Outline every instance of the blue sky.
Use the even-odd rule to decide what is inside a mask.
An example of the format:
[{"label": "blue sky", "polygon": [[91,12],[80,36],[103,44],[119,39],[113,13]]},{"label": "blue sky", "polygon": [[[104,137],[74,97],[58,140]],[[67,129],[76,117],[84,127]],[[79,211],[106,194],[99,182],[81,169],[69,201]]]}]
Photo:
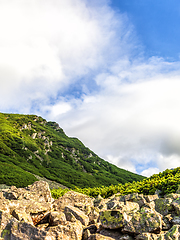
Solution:
[{"label": "blue sky", "polygon": [[148,0],[120,0],[99,0],[35,0],[7,0],[0,3],[0,111],[5,112],[41,115],[48,120],[57,121],[68,135],[79,138],[83,143],[104,159],[122,168],[147,176],[169,168],[179,167],[180,163],[180,112],[180,59],[180,33],[179,29],[180,17],[180,3],[176,0],[160,0],[156,1]]},{"label": "blue sky", "polygon": [[180,44],[179,46],[180,38],[179,24],[180,20],[180,4],[178,0],[172,0],[171,2],[168,0],[157,0],[159,1],[145,0],[147,1],[141,0],[136,1],[130,0],[124,1],[112,0],[111,5],[118,12],[127,14],[129,19],[133,24],[140,40],[144,46],[144,52],[146,57],[155,56],[160,56],[167,59],[171,61],[179,60]]}]

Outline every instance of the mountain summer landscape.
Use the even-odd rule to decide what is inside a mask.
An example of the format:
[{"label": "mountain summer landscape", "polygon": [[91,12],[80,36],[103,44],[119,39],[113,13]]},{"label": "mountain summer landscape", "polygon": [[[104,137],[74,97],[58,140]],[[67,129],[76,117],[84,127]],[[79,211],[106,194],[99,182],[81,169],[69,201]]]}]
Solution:
[{"label": "mountain summer landscape", "polygon": [[180,239],[180,168],[171,169],[147,178],[119,168],[100,158],[83,144],[79,139],[67,137],[62,128],[56,122],[48,122],[41,117],[34,115],[8,114],[0,113],[0,235],[0,239],[9,240],[104,240],[165,240]]}]

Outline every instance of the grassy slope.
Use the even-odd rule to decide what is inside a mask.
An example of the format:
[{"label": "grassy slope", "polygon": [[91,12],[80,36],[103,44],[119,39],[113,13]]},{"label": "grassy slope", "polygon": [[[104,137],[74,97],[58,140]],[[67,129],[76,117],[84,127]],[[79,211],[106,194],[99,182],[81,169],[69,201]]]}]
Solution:
[{"label": "grassy slope", "polygon": [[74,188],[74,186],[83,187],[87,187],[108,186],[112,184],[124,183],[141,180],[144,178],[143,177],[125,170],[119,168],[107,162],[100,158],[94,153],[82,144],[82,142],[75,138],[68,138],[56,122],[47,122],[43,118],[32,115],[8,114],[0,113],[0,180],[0,184],[15,185],[19,187],[26,186],[37,180],[31,173],[56,181],[68,187]]},{"label": "grassy slope", "polygon": [[[76,188],[75,191],[82,193],[83,193],[92,197],[96,197],[100,194],[103,198],[107,198],[115,194],[120,195],[124,195],[133,193],[137,193],[146,195],[150,195],[155,194],[156,191],[158,191],[160,196],[165,196],[163,195],[174,193],[178,190],[178,193],[180,193],[180,167],[177,168],[172,170],[168,169],[159,174],[155,174],[149,178],[144,179],[141,181],[129,183],[114,185],[113,185],[106,187],[85,188],[81,189],[82,188]],[[58,188],[60,189],[53,189],[52,191],[52,195],[55,199],[61,196],[66,192],[70,190],[68,189],[64,189]]]}]

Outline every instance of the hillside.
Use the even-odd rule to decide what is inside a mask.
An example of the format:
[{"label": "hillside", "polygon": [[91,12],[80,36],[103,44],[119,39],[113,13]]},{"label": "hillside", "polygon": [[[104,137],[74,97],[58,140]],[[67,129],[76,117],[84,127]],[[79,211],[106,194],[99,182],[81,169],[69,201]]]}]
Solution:
[{"label": "hillside", "polygon": [[142,180],[144,177],[119,168],[98,157],[95,153],[83,145],[81,141],[76,138],[71,138],[67,136],[57,123],[53,122],[47,122],[44,118],[34,115],[6,114],[0,113],[0,184],[15,185],[18,187],[23,187],[36,181],[37,179],[35,175],[57,182],[65,186],[72,188],[76,186],[81,187],[89,187],[108,186],[112,184],[117,184]]},{"label": "hillside", "polygon": [[[177,168],[173,169],[166,169],[165,171],[158,173],[160,174],[155,174],[148,178],[144,178],[143,180],[135,182],[135,181],[131,183],[129,181],[128,183],[115,185],[98,187],[90,188],[80,188],[76,187],[74,191],[85,194],[91,197],[98,197],[100,196],[104,198],[108,198],[114,195],[115,194],[119,195],[136,194],[140,194],[149,195],[158,194],[160,198],[172,193],[180,193],[180,167]],[[53,189],[51,190],[53,198],[58,198],[63,195],[67,192],[71,190],[69,189],[64,189],[60,188],[58,189]]]}]

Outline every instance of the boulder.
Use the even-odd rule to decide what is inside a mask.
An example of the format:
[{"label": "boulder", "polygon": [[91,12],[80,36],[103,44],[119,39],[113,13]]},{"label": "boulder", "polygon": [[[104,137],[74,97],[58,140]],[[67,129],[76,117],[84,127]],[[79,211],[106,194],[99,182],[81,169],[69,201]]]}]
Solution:
[{"label": "boulder", "polygon": [[115,209],[119,209],[123,211],[130,212],[138,211],[140,208],[138,203],[136,202],[126,201],[128,202],[121,201],[121,197],[120,199],[116,197],[112,199],[110,199],[110,200],[106,202],[107,210]]},{"label": "boulder", "polygon": [[34,225],[33,222],[32,218],[31,217],[30,213],[26,213],[25,208],[23,207],[20,207],[13,209],[11,213],[13,217],[17,219],[19,221],[23,221],[32,225]]},{"label": "boulder", "polygon": [[170,198],[158,198],[160,199],[155,199],[155,210],[160,213],[160,214],[165,216],[172,212],[173,208],[171,203],[172,203],[173,200]]},{"label": "boulder", "polygon": [[76,207],[83,211],[86,211],[87,206],[93,207],[94,205],[94,199],[83,194],[72,191],[68,191],[70,192],[64,193],[66,194],[53,202],[53,208],[58,211],[64,210],[66,206],[71,206]]},{"label": "boulder", "polygon": [[154,201],[159,198],[157,194],[153,194],[155,195],[148,195],[144,197],[149,204],[151,202]]},{"label": "boulder", "polygon": [[138,235],[138,237],[137,235],[135,239],[138,240],[155,240],[159,239],[160,234],[159,236],[159,234],[147,233],[142,233]]},{"label": "boulder", "polygon": [[160,232],[162,229],[162,219],[160,215],[156,212],[148,208],[143,207],[140,211],[136,212],[132,215],[131,221],[126,221],[122,230],[124,232],[132,234],[139,234],[144,232],[155,233],[160,233]]},{"label": "boulder", "polygon": [[158,239],[158,240],[162,240],[162,239],[166,240],[170,240],[173,239],[175,240],[178,239],[176,240],[180,239],[180,225],[174,225],[169,231],[164,234],[161,235]]},{"label": "boulder", "polygon": [[54,227],[50,227],[46,229],[46,231],[51,237],[55,237],[51,239],[66,240],[82,240],[83,228],[82,224],[78,221],[74,222],[67,222],[63,225],[59,225]]},{"label": "boulder", "polygon": [[89,224],[96,224],[97,223],[99,218],[99,214],[100,210],[96,207],[92,207],[88,206],[90,207],[85,208],[85,213],[89,218]]},{"label": "boulder", "polygon": [[178,198],[180,198],[180,194],[174,193],[171,193],[167,194],[163,197],[166,198],[170,198],[174,200]]},{"label": "boulder", "polygon": [[24,199],[29,200],[33,200],[39,202],[45,201],[46,202],[50,202],[50,204],[53,200],[51,196],[51,191],[50,191],[48,183],[44,181],[37,181],[25,188],[17,188],[14,186],[7,190],[3,190],[3,195],[6,199],[13,200],[20,200]]},{"label": "boulder", "polygon": [[[169,230],[171,227],[173,222],[173,218],[171,214],[164,216],[162,216],[162,230]],[[175,224],[177,224],[176,222]]]},{"label": "boulder", "polygon": [[88,216],[84,214],[85,213],[77,208],[70,206],[66,206],[64,210],[65,214],[68,213],[72,213],[75,217],[75,218],[81,222],[84,226],[87,226],[89,222],[89,220]]},{"label": "boulder", "polygon": [[125,225],[125,221],[130,221],[131,219],[131,217],[128,218],[127,214],[123,212],[120,210],[105,210],[107,211],[100,212],[100,221],[103,227],[105,228],[112,229],[116,229],[121,228]]},{"label": "boulder", "polygon": [[180,214],[180,198],[179,197],[177,198],[171,202],[171,207],[173,207],[175,211],[175,214],[179,216]]},{"label": "boulder", "polygon": [[54,240],[56,239],[47,232],[34,227],[32,225],[25,222],[12,221],[11,224],[7,225],[7,226],[3,231],[1,236],[5,239],[3,240],[27,240],[34,239],[48,240]]},{"label": "boulder", "polygon": [[49,225],[52,226],[57,226],[61,224],[62,224],[64,225],[66,221],[66,217],[64,213],[62,212],[52,211],[54,212],[50,212],[49,214],[49,218],[48,222],[49,220]]},{"label": "boulder", "polygon": [[102,234],[93,234],[87,239],[90,240],[114,240],[114,238],[101,235]]}]

